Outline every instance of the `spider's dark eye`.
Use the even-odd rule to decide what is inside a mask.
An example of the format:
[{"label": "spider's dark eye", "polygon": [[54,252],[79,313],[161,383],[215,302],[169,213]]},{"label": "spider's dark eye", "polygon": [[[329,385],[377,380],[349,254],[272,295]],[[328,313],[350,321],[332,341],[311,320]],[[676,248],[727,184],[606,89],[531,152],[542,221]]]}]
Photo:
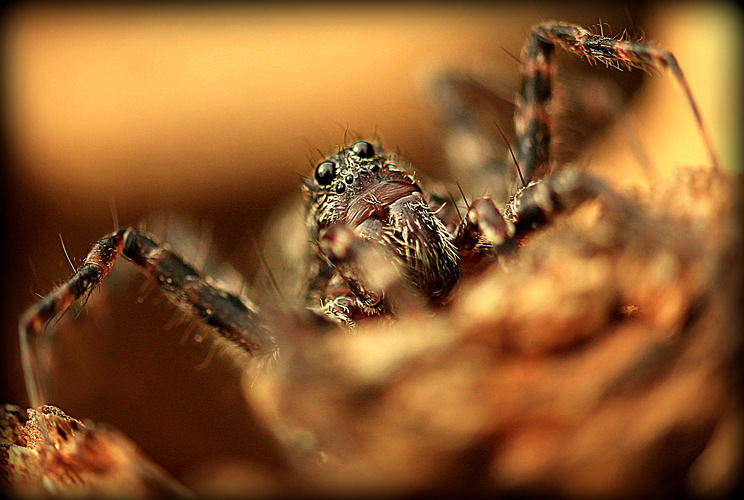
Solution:
[{"label": "spider's dark eye", "polygon": [[333,161],[324,161],[317,166],[315,173],[315,178],[319,185],[324,186],[330,185],[335,176],[335,171],[336,167]]},{"label": "spider's dark eye", "polygon": [[375,154],[375,151],[373,145],[366,141],[358,141],[351,148],[353,153],[360,158],[366,159],[373,158]]}]

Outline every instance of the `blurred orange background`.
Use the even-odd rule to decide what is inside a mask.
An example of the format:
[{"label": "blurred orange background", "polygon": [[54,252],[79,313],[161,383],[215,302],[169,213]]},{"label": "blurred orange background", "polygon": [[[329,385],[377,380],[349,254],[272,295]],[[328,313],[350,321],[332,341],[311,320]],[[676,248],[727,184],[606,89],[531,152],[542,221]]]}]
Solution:
[{"label": "blurred orange background", "polygon": [[[59,234],[76,265],[97,238],[112,230],[112,201],[122,225],[135,224],[152,211],[174,209],[213,227],[215,245],[231,255],[234,266],[249,274],[256,266],[244,237],[270,220],[271,208],[298,188],[298,174],[306,175],[314,162],[343,142],[345,130],[366,137],[379,132],[386,146],[397,149],[420,170],[433,172],[443,163],[439,129],[420,89],[437,68],[492,65],[509,87],[518,87],[518,66],[508,53],[517,54],[531,25],[550,18],[591,26],[603,21],[617,32],[634,27],[676,54],[698,100],[723,165],[737,170],[740,151],[741,11],[727,3],[639,4],[632,7],[552,3],[518,6],[474,4],[423,6],[346,7],[339,5],[149,7],[141,5],[107,7],[50,5],[13,6],[5,16],[6,163],[3,182],[4,248],[2,290],[2,401],[27,406],[17,343],[17,320],[26,306],[72,273],[59,242]],[[111,422],[133,438],[170,471],[181,477],[206,455],[250,456],[253,437],[248,429],[225,442],[209,424],[219,414],[227,426],[239,426],[246,417],[233,367],[194,369],[208,354],[209,346],[179,344],[180,332],[161,335],[158,323],[136,336],[134,322],[153,322],[136,309],[115,322],[119,331],[77,337],[70,345],[69,379],[60,382],[53,402],[72,415]],[[683,95],[669,74],[652,75],[631,101],[634,124],[654,165],[665,172],[678,165],[709,163]],[[586,156],[595,172],[623,185],[644,179],[621,133],[596,138]],[[141,429],[141,421],[156,404],[173,424],[172,435]],[[202,432],[199,446],[177,444],[184,434]],[[102,356],[104,361],[84,363],[75,360]],[[201,409],[188,417],[183,405]],[[636,89],[639,76],[632,76],[629,85]],[[103,374],[94,371],[104,365],[112,371]],[[136,292],[122,301],[136,303]],[[174,368],[169,358],[181,358]]]}]

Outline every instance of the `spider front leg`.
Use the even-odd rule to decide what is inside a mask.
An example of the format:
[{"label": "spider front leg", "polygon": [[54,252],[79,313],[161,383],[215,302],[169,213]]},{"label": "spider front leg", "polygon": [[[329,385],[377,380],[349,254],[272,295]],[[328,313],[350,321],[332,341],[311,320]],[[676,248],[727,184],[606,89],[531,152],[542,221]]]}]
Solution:
[{"label": "spider front leg", "polygon": [[551,170],[550,159],[552,81],[554,69],[553,59],[556,46],[584,57],[591,63],[599,61],[618,69],[622,65],[644,69],[656,67],[669,69],[680,85],[691,109],[714,168],[718,165],[717,156],[688,83],[673,54],[653,45],[614,39],[594,34],[575,24],[549,22],[534,26],[522,50],[522,84],[515,114],[515,127],[518,139],[516,157],[526,182],[545,176]]},{"label": "spider front leg", "polygon": [[318,248],[338,274],[330,278],[325,288],[326,295],[320,308],[312,308],[334,321],[351,327],[355,319],[390,312],[399,312],[416,301],[403,276],[394,256],[381,244],[365,239],[348,226],[342,223],[332,226],[322,231],[318,241]]},{"label": "spider front leg", "polygon": [[253,356],[273,354],[276,350],[274,339],[267,329],[258,321],[257,309],[248,298],[238,296],[222,289],[212,280],[187,263],[167,246],[158,242],[152,237],[133,228],[126,228],[115,232],[99,240],[93,247],[82,264],[71,278],[27,310],[21,319],[19,329],[23,363],[30,399],[34,409],[47,402],[44,384],[46,377],[43,369],[50,364],[53,335],[45,330],[45,325],[54,318],[62,315],[80,298],[87,297],[110,271],[117,256],[121,254],[139,266],[160,285],[168,298],[185,311],[213,329],[219,335]]}]

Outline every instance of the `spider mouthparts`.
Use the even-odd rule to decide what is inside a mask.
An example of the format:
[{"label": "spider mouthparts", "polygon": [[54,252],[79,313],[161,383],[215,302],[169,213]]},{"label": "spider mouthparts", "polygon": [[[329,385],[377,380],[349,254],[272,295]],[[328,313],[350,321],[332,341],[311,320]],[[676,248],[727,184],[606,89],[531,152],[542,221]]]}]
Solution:
[{"label": "spider mouthparts", "polygon": [[385,207],[397,200],[414,192],[421,192],[420,188],[416,185],[410,182],[395,180],[388,180],[380,183],[361,193],[350,202],[343,218],[345,222],[352,227],[356,227],[370,217],[375,216],[381,220],[386,217],[386,212]]}]

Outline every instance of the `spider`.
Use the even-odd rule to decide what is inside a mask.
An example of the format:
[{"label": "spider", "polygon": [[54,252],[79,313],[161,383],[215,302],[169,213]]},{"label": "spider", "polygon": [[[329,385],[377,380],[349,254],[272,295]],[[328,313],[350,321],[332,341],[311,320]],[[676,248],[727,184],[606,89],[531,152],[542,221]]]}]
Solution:
[{"label": "spider", "polygon": [[[520,178],[506,204],[501,207],[490,197],[473,200],[460,220],[443,198],[430,193],[410,173],[405,161],[367,140],[358,140],[319,162],[304,183],[308,237],[305,311],[297,312],[302,325],[329,322],[352,327],[370,317],[406,317],[407,312],[447,307],[463,278],[518,254],[521,242],[561,214],[596,198],[617,212],[633,212],[628,202],[596,178],[572,169],[555,169],[550,155],[552,84],[555,49],[560,48],[611,67],[668,68],[682,87],[716,169],[717,160],[692,93],[673,55],[657,46],[603,37],[571,23],[549,22],[534,26],[522,50],[522,84],[514,118],[517,141],[512,155]],[[129,226],[99,239],[71,278],[28,309],[20,321],[21,347],[29,395],[34,408],[46,403],[43,362],[51,341],[44,333],[46,323],[67,311],[75,301],[87,297],[109,272],[120,254],[142,268],[173,302],[251,358],[276,358],[285,348],[275,330],[249,298],[228,292],[151,235]]]}]

